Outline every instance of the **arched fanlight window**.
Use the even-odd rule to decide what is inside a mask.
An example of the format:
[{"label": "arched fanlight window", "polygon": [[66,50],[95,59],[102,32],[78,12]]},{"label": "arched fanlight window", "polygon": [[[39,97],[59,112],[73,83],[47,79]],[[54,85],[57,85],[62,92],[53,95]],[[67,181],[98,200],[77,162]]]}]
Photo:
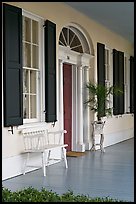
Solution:
[{"label": "arched fanlight window", "polygon": [[89,51],[89,47],[87,42],[85,38],[81,32],[77,29],[72,26],[68,26],[70,27],[64,27],[61,32],[60,34],[59,41],[59,45],[68,47],[72,50],[80,53],[89,53],[87,54],[91,53]]}]

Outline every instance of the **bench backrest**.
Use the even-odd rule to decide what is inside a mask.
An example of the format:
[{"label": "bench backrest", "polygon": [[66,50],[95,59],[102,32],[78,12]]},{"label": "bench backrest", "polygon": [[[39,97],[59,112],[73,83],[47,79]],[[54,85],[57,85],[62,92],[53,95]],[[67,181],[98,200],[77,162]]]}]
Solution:
[{"label": "bench backrest", "polygon": [[64,144],[63,138],[63,134],[68,132],[65,130],[53,131],[49,131],[45,129],[41,128],[42,129],[33,128],[29,128],[31,129],[23,129],[22,131],[24,142],[24,147],[25,151],[30,150],[34,150],[43,149],[45,145],[56,144]]}]

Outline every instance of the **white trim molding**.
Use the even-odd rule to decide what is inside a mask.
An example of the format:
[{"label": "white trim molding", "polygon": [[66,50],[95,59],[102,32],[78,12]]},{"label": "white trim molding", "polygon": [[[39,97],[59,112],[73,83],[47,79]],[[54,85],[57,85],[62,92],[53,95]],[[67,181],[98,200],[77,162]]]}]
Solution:
[{"label": "white trim molding", "polygon": [[[20,175],[22,175],[24,170],[24,164],[26,156],[27,156],[26,153],[23,153],[18,155],[2,159],[2,180],[4,180]],[[41,162],[41,154],[38,154],[36,153],[32,155],[30,161],[30,165],[35,166],[39,166],[37,167],[28,167],[26,171],[26,172],[30,172],[34,170],[39,169],[42,167]],[[56,152],[54,149],[54,151],[51,156],[51,157],[60,158],[60,151],[57,150]],[[60,162],[60,161],[53,159],[51,160],[50,160],[48,165],[52,165],[57,163]]]}]

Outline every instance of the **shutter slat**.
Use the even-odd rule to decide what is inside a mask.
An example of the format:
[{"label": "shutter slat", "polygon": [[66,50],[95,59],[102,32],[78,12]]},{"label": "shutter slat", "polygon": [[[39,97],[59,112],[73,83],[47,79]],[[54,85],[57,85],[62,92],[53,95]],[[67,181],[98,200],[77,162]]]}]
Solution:
[{"label": "shutter slat", "polygon": [[23,124],[23,113],[22,92],[22,9],[7,4],[3,4],[3,77],[4,107],[4,126],[6,127],[11,126],[15,126]]},{"label": "shutter slat", "polygon": [[48,20],[46,20],[45,25],[45,64],[45,118],[46,122],[54,122],[57,120],[56,117],[56,24]]}]

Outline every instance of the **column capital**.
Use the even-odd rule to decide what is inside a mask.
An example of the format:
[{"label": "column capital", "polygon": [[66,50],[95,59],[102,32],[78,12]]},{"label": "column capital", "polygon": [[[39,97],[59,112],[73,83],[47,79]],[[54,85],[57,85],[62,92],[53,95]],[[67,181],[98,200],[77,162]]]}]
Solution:
[{"label": "column capital", "polygon": [[84,66],[84,70],[87,71],[89,71],[91,67],[89,66]]},{"label": "column capital", "polygon": [[59,63],[62,64],[65,62],[63,59],[59,59]]},{"label": "column capital", "polygon": [[83,66],[81,65],[77,65],[77,69],[79,70],[83,70]]}]

